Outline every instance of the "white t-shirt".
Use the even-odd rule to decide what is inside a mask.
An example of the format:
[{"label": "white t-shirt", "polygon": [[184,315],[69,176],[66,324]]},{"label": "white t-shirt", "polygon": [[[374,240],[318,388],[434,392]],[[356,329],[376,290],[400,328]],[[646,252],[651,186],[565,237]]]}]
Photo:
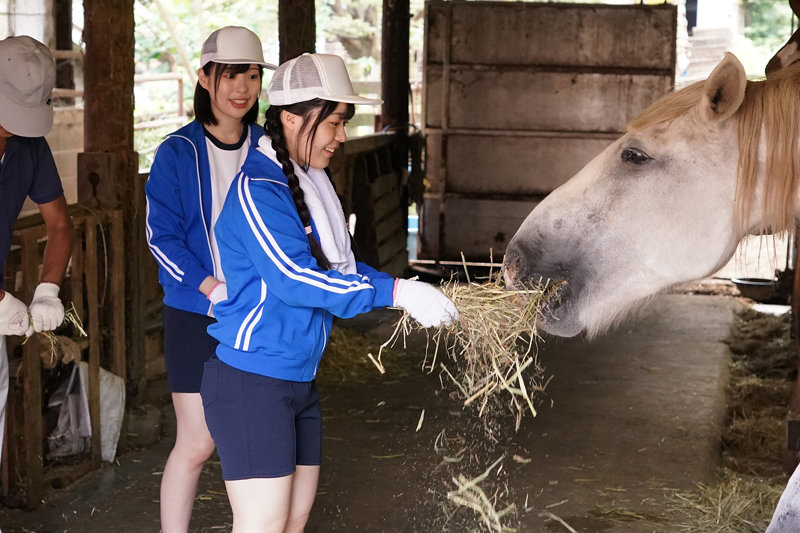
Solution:
[{"label": "white t-shirt", "polygon": [[249,128],[246,127],[242,137],[236,144],[223,144],[204,129],[209,162],[212,194],[211,226],[210,241],[214,266],[214,277],[221,281],[225,280],[221,265],[219,250],[213,229],[221,211],[231,184],[245,160],[250,145]]}]

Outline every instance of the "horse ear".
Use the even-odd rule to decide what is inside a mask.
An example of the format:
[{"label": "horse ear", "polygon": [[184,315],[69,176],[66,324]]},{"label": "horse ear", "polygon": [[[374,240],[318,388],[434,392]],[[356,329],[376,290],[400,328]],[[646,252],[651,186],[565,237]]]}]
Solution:
[{"label": "horse ear", "polygon": [[703,95],[700,105],[703,117],[710,121],[721,121],[734,114],[743,101],[747,82],[745,72],[739,60],[728,51],[724,58],[714,69],[704,84]]}]

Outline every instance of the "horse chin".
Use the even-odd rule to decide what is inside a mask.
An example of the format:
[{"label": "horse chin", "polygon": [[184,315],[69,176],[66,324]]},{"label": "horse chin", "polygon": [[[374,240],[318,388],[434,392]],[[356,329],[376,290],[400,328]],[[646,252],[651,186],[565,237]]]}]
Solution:
[{"label": "horse chin", "polygon": [[544,311],[541,316],[536,326],[542,331],[548,334],[559,337],[574,337],[580,334],[584,328],[574,316],[569,314],[561,316],[555,312]]}]

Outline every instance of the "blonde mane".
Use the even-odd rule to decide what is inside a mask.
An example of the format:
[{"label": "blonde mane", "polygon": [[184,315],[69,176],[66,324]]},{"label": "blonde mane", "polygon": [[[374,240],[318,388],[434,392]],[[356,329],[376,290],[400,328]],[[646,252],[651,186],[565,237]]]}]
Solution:
[{"label": "blonde mane", "polygon": [[[748,81],[744,100],[732,119],[736,121],[739,150],[737,169],[737,187],[735,200],[738,205],[738,222],[743,234],[748,232],[779,231],[794,228],[795,216],[795,198],[800,176],[800,148],[798,144],[798,118],[800,114],[800,62],[771,74],[769,79],[758,81]],[[668,122],[688,112],[701,101],[704,80],[665,96],[649,106],[639,115],[627,124],[627,131],[634,132],[653,125]],[[759,227],[753,228],[748,216],[756,187],[759,169],[763,171],[765,177],[762,205],[762,215]],[[758,159],[758,148],[763,129],[767,148],[764,168],[760,169]]]}]

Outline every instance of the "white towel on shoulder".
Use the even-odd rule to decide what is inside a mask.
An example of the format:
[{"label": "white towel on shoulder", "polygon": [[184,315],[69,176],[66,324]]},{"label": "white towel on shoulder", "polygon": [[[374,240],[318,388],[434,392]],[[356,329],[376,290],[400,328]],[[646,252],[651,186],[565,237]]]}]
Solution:
[{"label": "white towel on shoulder", "polygon": [[[344,274],[352,274],[357,272],[356,264],[350,243],[350,237],[345,221],[344,213],[337,195],[329,178],[323,169],[309,168],[306,173],[293,159],[294,170],[304,194],[304,199],[314,223],[319,241],[323,252],[330,263],[332,268]],[[268,136],[264,136],[259,139],[257,150],[272,160],[281,167]]]}]

